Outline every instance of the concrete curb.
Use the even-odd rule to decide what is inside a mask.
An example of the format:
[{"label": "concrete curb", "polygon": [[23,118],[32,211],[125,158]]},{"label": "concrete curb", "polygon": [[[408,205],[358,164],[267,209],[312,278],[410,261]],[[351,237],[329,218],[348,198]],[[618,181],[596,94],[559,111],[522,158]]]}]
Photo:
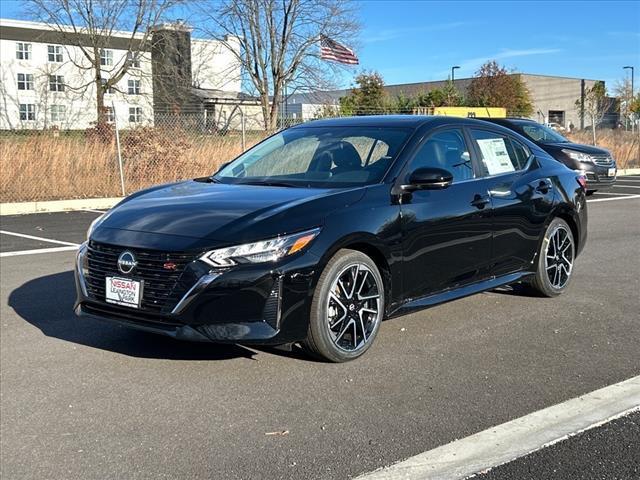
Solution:
[{"label": "concrete curb", "polygon": [[120,201],[123,197],[114,197],[110,198],[99,198],[81,199],[53,201],[31,202],[7,203],[0,203],[0,216],[24,214],[48,212],[58,212],[91,209],[108,209],[112,207]]},{"label": "concrete curb", "polygon": [[619,169],[618,172],[618,176],[633,175],[640,175],[640,168],[630,168],[628,169]]}]

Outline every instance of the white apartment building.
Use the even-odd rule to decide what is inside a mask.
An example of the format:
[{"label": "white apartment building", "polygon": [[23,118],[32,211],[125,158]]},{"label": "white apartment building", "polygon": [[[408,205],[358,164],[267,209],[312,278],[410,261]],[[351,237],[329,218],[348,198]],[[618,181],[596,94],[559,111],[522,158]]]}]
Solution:
[{"label": "white apartment building", "polygon": [[[95,74],[80,48],[63,42],[64,36],[45,24],[0,18],[0,130],[57,128],[62,129],[86,129],[95,123],[97,116]],[[108,39],[100,53],[102,78],[110,78],[126,60],[128,52],[134,64],[124,76],[104,97],[110,121],[116,119],[120,128],[153,124],[158,102],[154,97],[154,87],[158,85],[154,75],[153,62],[164,60],[151,57],[158,54],[157,50],[140,44],[140,52],[129,52],[130,32],[117,32]],[[194,90],[203,89],[231,98],[240,96],[241,82],[241,69],[231,48],[239,48],[237,41],[191,40],[190,30],[183,25],[162,25],[154,28],[151,40],[157,30],[166,35],[174,29],[186,38],[186,45],[190,46],[190,58],[185,79]],[[189,109],[199,109],[200,105],[189,102]],[[133,38],[142,39],[144,35],[140,34]]]}]

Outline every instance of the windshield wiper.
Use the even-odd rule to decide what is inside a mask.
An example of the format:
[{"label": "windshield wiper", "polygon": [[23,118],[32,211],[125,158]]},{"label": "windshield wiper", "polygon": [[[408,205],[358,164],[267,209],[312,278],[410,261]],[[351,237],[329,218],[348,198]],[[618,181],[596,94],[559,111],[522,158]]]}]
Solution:
[{"label": "windshield wiper", "polygon": [[220,181],[216,179],[212,176],[208,176],[210,177],[204,177],[194,178],[193,180],[197,182],[206,183],[221,183]]},{"label": "windshield wiper", "polygon": [[284,182],[272,181],[249,181],[247,182],[239,182],[238,185],[248,185],[265,186],[282,187],[297,188],[301,187],[301,185]]}]

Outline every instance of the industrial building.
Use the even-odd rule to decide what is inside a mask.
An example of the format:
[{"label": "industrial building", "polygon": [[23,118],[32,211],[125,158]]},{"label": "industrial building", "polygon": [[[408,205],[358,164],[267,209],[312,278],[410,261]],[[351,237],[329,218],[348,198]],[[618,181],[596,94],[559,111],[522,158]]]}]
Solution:
[{"label": "industrial building", "polygon": [[[513,73],[521,78],[528,90],[535,110],[531,118],[542,123],[556,123],[568,128],[571,124],[576,128],[591,126],[588,118],[581,118],[579,109],[576,105],[576,100],[580,99],[584,91],[592,87],[600,80],[520,73]],[[313,92],[289,96],[287,110],[292,117],[307,120],[316,116],[328,106],[334,106],[339,104],[339,99],[349,93],[349,89]],[[389,85],[384,88],[391,98],[399,96],[412,97],[430,90],[443,87],[447,81],[436,81]],[[467,90],[473,78],[454,79],[455,87],[464,94]]]}]

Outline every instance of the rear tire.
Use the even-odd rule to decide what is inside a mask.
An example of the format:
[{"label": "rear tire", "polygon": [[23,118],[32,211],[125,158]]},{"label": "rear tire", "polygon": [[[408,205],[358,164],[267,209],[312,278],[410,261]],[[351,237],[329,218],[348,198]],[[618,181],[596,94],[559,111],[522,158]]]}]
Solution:
[{"label": "rear tire", "polygon": [[360,357],[370,348],[377,334],[384,313],[385,295],[382,278],[376,264],[367,256],[359,251],[344,249],[337,252],[331,259],[322,273],[316,287],[311,307],[310,320],[307,339],[302,343],[303,349],[316,357],[335,363],[348,361]]},{"label": "rear tire", "polygon": [[568,287],[571,282],[575,257],[575,241],[571,229],[565,220],[555,217],[547,228],[538,256],[537,272],[531,281],[531,285],[537,292],[546,297],[554,297],[563,293]]}]

